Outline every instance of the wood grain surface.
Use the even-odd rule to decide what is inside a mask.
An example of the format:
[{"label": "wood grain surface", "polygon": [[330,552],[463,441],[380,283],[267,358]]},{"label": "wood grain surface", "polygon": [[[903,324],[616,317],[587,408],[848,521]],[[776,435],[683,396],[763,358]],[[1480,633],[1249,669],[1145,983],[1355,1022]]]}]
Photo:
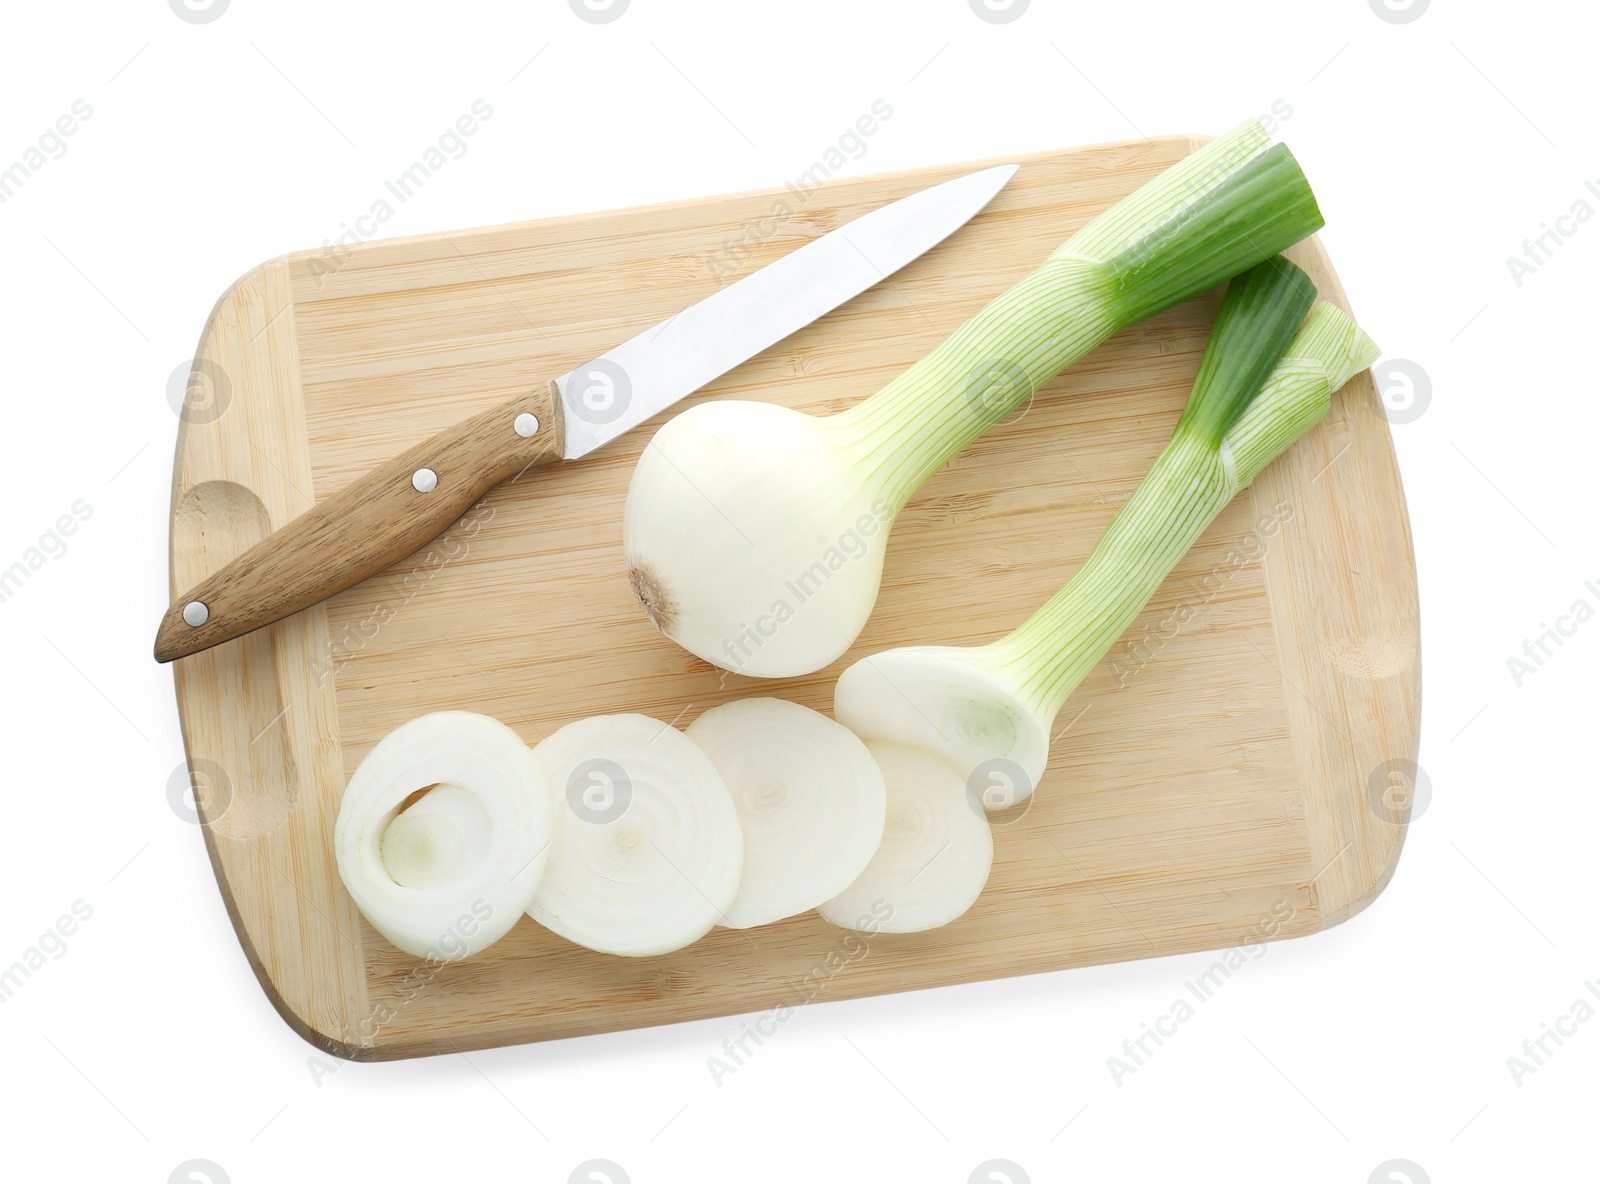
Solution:
[{"label": "wood grain surface", "polygon": [[[1066,580],[1165,443],[1192,383],[1218,299],[1215,291],[1117,335],[932,478],[896,523],[877,611],[853,650],[819,674],[767,683],[724,675],[661,637],[638,609],[622,567],[620,509],[633,463],[659,419],[582,461],[533,471],[494,489],[432,545],[322,603],[172,667],[212,865],[246,954],[277,1010],[306,1039],[343,1057],[382,1059],[470,1049],[1304,935],[1347,919],[1381,892],[1396,864],[1409,811],[1391,762],[1415,758],[1418,739],[1418,610],[1408,523],[1387,423],[1368,374],[1336,396],[1331,415],[1232,503],[1063,710],[1047,776],[1021,817],[997,819],[994,874],[974,909],[941,931],[852,941],[813,914],[747,932],[721,930],[671,956],[625,960],[578,949],[524,918],[506,938],[469,962],[434,967],[391,948],[363,920],[338,881],[332,828],[346,778],[383,734],[415,714],[455,707],[497,715],[533,744],[573,718],[635,710],[686,726],[704,709],[748,693],[779,694],[827,711],[836,674],[863,653],[896,644],[983,642],[1013,627]],[[804,198],[786,189],[301,253],[258,266],[220,299],[196,352],[216,397],[180,428],[172,497],[172,595],[177,596],[289,520],[440,429],[527,392],[770,259],[880,204],[979,166],[963,164],[828,183]],[[1024,156],[1016,180],[970,225],[898,274],[712,384],[698,398],[751,397],[827,414],[873,393],[1095,215],[1201,143],[1175,137]],[[1332,301],[1344,298],[1316,241],[1290,252]]]}]

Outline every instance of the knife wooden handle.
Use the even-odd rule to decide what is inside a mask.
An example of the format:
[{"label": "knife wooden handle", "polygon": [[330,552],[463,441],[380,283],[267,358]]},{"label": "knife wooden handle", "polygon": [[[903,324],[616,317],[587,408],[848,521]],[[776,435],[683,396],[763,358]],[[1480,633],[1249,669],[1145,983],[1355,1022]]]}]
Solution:
[{"label": "knife wooden handle", "polygon": [[215,646],[317,603],[414,552],[449,527],[491,487],[527,469],[562,459],[564,435],[561,398],[553,382],[439,433],[358,478],[249,549],[190,590],[167,610],[156,637],[155,660],[168,662]]}]

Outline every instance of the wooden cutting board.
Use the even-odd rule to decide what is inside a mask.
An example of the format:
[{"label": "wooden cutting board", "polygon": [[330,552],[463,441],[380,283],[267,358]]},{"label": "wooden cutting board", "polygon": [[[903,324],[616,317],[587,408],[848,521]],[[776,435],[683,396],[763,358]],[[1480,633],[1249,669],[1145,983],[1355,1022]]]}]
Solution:
[{"label": "wooden cutting board", "polygon": [[[1370,903],[1394,871],[1409,809],[1386,762],[1414,759],[1418,742],[1418,607],[1408,524],[1388,426],[1369,375],[1351,382],[1327,419],[1223,513],[1120,643],[1066,704],[1048,773],[1023,817],[999,820],[992,879],[972,911],[938,932],[853,941],[812,914],[749,932],[719,931],[671,956],[625,960],[578,949],[527,919],[477,959],[436,969],[392,948],[365,923],[339,883],[331,841],[345,779],[385,732],[421,712],[457,708],[497,715],[533,744],[573,718],[629,710],[688,725],[702,710],[747,693],[778,694],[827,711],[836,674],[862,653],[897,644],[984,641],[1012,628],[1067,579],[1167,440],[1193,379],[1218,301],[1214,292],[1119,334],[932,478],[894,528],[878,609],[856,647],[830,669],[774,683],[725,676],[658,635],[635,604],[621,565],[620,512],[633,463],[660,419],[591,457],[499,488],[433,546],[320,606],[174,666],[178,701],[214,871],[246,954],[279,1013],[310,1042],[345,1057],[383,1059],[470,1049],[1297,936],[1335,925]],[[993,161],[831,182],[805,198],[778,190],[298,253],[255,268],[221,297],[197,349],[196,395],[177,442],[171,540],[173,596],[366,469],[451,423],[597,354],[717,288],[719,271],[742,274],[880,204]],[[1203,142],[1178,137],[1032,155],[984,214],[905,270],[719,380],[696,398],[749,397],[829,414],[875,392],[1091,218]],[[1344,301],[1324,252],[1313,240],[1292,252],[1331,300]]]}]

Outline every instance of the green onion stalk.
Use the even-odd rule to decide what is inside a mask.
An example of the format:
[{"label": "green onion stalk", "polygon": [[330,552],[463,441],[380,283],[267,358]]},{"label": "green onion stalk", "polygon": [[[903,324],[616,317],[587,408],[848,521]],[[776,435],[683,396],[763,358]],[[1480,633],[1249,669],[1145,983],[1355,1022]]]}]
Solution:
[{"label": "green onion stalk", "polygon": [[906,744],[936,753],[979,788],[998,778],[1007,791],[988,805],[1006,806],[1030,794],[1044,772],[1054,720],[1069,695],[1126,630],[1182,557],[1229,502],[1269,463],[1327,414],[1332,394],[1377,357],[1377,348],[1343,311],[1326,303],[1306,318],[1317,293],[1304,271],[1278,256],[1239,275],[1228,287],[1188,402],[1164,451],[1068,583],[1011,634],[976,647],[919,646],[894,649],[863,658],[845,670],[835,688],[835,716],[865,740]]},{"label": "green onion stalk", "polygon": [[1324,223],[1311,190],[1293,155],[1253,120],[1206,145],[1088,223],[1031,273],[971,318],[937,348],[866,401],[830,417],[809,416],[771,403],[723,399],[700,404],[669,420],[643,452],[630,487],[624,517],[624,547],[632,588],[657,627],[687,649],[717,666],[756,677],[792,676],[818,670],[843,654],[865,624],[877,596],[887,538],[897,513],[933,472],[1029,398],[1037,388],[1119,330],[1223,282],[1315,232]]}]

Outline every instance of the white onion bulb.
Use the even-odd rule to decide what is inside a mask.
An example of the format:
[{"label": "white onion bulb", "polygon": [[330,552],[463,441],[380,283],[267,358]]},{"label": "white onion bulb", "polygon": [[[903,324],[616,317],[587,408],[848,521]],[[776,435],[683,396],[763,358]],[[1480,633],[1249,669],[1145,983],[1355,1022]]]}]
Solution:
[{"label": "white onion bulb", "polygon": [[1024,696],[995,647],[953,647],[921,646],[886,650],[852,664],[841,675],[835,687],[834,717],[866,741],[911,745],[945,757],[979,791],[986,809],[1000,811],[1028,798],[1045,773],[1051,739],[1050,728],[1059,704],[1052,701],[1039,706]]},{"label": "white onion bulb", "polygon": [[447,961],[477,953],[510,930],[527,907],[547,863],[554,831],[554,799],[542,767],[516,732],[490,717],[458,710],[422,715],[389,732],[362,761],[346,786],[333,839],[341,878],[363,915],[392,945],[414,956]]},{"label": "white onion bulb", "polygon": [[750,928],[810,910],[844,890],[866,868],[882,837],[885,812],[884,777],[864,744],[844,726],[800,704],[773,698],[746,698],[705,711],[686,731],[705,752],[727,783],[745,836],[743,872],[739,890],[721,923],[732,928]]},{"label": "white onion bulb", "polygon": [[756,677],[792,676],[816,670],[843,653],[865,624],[877,596],[890,524],[897,509],[840,444],[838,428],[829,421],[764,402],[725,401],[692,406],[662,426],[641,455],[629,488],[624,515],[624,548],[632,587],[656,626],[684,648],[728,670]]},{"label": "white onion bulb", "polygon": [[738,815],[724,783],[711,761],[690,738],[666,723],[636,713],[587,718],[565,726],[536,747],[535,754],[547,772],[558,796],[557,835],[549,866],[528,911],[540,923],[577,944],[606,953],[631,956],[659,955],[691,944],[724,918],[738,891],[743,859],[743,842]]}]

